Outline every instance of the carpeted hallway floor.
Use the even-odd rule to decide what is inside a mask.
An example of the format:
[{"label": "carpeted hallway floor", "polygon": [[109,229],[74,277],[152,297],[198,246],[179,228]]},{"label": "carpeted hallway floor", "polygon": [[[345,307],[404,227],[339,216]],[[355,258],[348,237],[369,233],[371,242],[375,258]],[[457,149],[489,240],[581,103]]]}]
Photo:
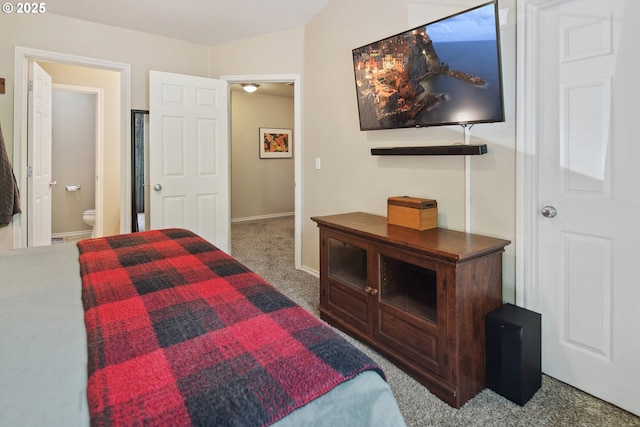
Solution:
[{"label": "carpeted hallway floor", "polygon": [[[422,427],[427,426],[605,426],[617,427],[628,426],[640,426],[640,418],[543,374],[542,387],[525,406],[520,407],[490,390],[486,389],[458,410],[452,408],[434,396],[425,388],[372,349],[347,336],[349,340],[379,363],[384,369],[408,426]],[[268,281],[282,292],[317,316],[319,301],[318,290],[320,281],[317,277],[294,269],[294,227],[293,216],[232,223],[231,254]]]}]

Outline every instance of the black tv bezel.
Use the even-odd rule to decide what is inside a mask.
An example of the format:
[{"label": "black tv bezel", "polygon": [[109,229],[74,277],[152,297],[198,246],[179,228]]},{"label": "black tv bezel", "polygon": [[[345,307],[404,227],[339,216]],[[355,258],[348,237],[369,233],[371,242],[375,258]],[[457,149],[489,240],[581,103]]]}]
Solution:
[{"label": "black tv bezel", "polygon": [[[502,66],[501,40],[498,1],[492,0],[461,11],[429,22],[381,39],[352,49],[352,66],[354,74],[356,98],[358,113],[359,126],[361,131],[368,131],[398,129],[415,128],[456,125],[461,126],[485,123],[500,123],[505,121],[504,92]],[[411,32],[474,10],[488,6],[493,5],[494,9],[496,41],[497,65],[500,105],[500,117],[498,118],[463,121],[455,121],[422,123],[418,123],[404,126],[400,125],[372,127],[363,127],[362,122],[360,95],[357,83],[356,66],[354,59],[354,53],[359,50]]]}]

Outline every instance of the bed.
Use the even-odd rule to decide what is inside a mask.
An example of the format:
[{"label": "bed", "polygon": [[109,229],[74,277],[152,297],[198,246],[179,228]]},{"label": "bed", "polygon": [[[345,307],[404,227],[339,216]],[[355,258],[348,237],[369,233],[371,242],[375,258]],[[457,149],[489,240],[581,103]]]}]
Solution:
[{"label": "bed", "polygon": [[36,248],[0,251],[0,413],[6,426],[170,425],[379,426],[405,426],[402,415],[379,366],[326,325],[300,307],[233,258],[184,229],[166,229]]}]

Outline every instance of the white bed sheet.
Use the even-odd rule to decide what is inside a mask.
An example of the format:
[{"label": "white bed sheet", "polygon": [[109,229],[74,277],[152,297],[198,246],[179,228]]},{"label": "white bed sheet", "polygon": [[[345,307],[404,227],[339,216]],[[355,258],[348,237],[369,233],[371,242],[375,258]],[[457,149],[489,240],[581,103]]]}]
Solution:
[{"label": "white bed sheet", "polygon": [[[52,247],[39,247],[26,250],[12,250],[0,252],[0,344],[0,412],[5,426],[31,426],[42,425],[75,427],[88,425],[88,412],[86,395],[87,363],[86,333],[84,325],[84,314],[81,302],[81,282],[77,260],[78,252],[75,244],[65,244]],[[75,268],[69,261],[75,259]]]}]

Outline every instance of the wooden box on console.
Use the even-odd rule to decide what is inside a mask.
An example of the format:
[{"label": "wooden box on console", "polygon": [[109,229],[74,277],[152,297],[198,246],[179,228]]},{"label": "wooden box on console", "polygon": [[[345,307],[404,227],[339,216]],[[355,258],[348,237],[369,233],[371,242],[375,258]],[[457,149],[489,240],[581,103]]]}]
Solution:
[{"label": "wooden box on console", "polygon": [[437,201],[432,199],[428,199],[405,196],[388,197],[388,207],[387,211],[388,224],[401,226],[422,231],[438,227],[438,216]]}]

